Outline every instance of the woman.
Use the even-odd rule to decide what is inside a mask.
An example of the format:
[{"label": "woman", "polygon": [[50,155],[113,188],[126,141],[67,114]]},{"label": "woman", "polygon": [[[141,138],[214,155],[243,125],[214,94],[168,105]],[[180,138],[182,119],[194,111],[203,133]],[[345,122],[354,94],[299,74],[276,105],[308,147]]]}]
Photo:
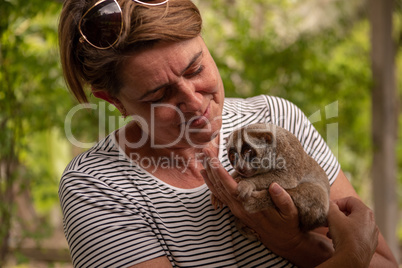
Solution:
[{"label": "woman", "polygon": [[[234,267],[285,267],[318,265],[332,256],[334,250],[323,229],[306,234],[299,231],[296,210],[289,196],[277,185],[271,185],[270,192],[279,210],[266,211],[251,215],[244,212],[237,204],[235,193],[236,185],[229,175],[230,168],[223,140],[234,128],[256,122],[270,122],[283,126],[297,135],[307,152],[317,160],[327,173],[331,184],[331,199],[357,195],[343,174],[336,160],[319,135],[298,108],[286,101],[275,97],[261,96],[248,99],[225,99],[223,86],[218,70],[201,36],[201,17],[197,8],[188,0],[152,1],[123,0],[79,1],[66,0],[62,11],[59,28],[61,57],[64,74],[71,91],[80,102],[87,102],[84,86],[90,86],[93,95],[115,105],[124,116],[130,116],[134,119],[124,127],[112,133],[88,151],[76,157],[68,166],[63,175],[59,192],[64,218],[64,227],[74,265],[78,267]],[[381,235],[372,260],[379,267],[397,265]],[[261,242],[247,240],[234,228],[234,214],[260,234]],[[210,190],[227,206],[215,211],[210,202]]]}]

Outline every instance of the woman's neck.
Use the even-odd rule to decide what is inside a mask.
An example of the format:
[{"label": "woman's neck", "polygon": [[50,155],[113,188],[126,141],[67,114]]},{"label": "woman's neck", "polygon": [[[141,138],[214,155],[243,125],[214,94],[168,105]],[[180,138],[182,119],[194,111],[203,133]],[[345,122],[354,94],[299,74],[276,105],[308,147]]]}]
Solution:
[{"label": "woman's neck", "polygon": [[126,155],[144,169],[161,180],[173,186],[181,188],[194,188],[204,184],[204,180],[200,174],[200,170],[204,169],[203,163],[204,157],[202,152],[203,148],[208,147],[214,150],[218,153],[219,136],[215,137],[211,142],[196,147],[188,145],[174,146],[167,148],[153,148],[149,142],[145,142],[142,146],[132,146],[140,144],[140,140],[144,134],[139,126],[130,123],[126,127],[121,129],[116,132],[116,140],[120,147],[125,151]]}]

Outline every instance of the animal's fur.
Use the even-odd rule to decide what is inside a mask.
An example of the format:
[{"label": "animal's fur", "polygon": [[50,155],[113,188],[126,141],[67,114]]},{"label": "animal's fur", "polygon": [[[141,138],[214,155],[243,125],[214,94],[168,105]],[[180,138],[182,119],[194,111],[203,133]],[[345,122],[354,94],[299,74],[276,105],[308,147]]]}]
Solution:
[{"label": "animal's fur", "polygon": [[[327,175],[317,162],[306,153],[297,138],[290,132],[278,126],[271,124],[258,123],[250,125],[234,131],[228,138],[227,149],[229,158],[236,172],[233,176],[238,183],[238,195],[247,211],[253,213],[274,205],[267,191],[272,182],[276,182],[286,190],[292,198],[298,210],[300,230],[305,231],[314,229],[325,224],[329,207],[329,194],[330,188]],[[245,226],[239,226],[247,237],[253,236]]]}]

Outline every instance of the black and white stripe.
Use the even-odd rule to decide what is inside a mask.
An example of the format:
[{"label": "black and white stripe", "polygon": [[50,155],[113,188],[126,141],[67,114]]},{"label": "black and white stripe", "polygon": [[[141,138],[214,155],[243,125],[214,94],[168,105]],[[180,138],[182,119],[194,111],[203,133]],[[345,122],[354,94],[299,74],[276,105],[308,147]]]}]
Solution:
[{"label": "black and white stripe", "polygon": [[[235,228],[233,216],[227,208],[214,210],[210,202],[210,193],[206,185],[193,189],[180,189],[168,185],[132,163],[118,148],[113,133],[88,151],[78,156],[68,165],[61,180],[59,192],[64,218],[64,228],[73,261],[74,267],[125,267],[161,256],[167,256],[174,267],[293,267],[292,264],[271,252],[260,243],[247,240]],[[330,182],[334,181],[340,168],[335,158],[316,131],[297,107],[282,99],[266,96],[259,96],[247,99],[227,99],[224,106],[221,142],[234,129],[251,123],[262,122],[272,122],[292,131],[299,139],[307,152],[315,158],[328,174]],[[226,169],[231,170],[224,146],[220,147],[220,158]]]}]

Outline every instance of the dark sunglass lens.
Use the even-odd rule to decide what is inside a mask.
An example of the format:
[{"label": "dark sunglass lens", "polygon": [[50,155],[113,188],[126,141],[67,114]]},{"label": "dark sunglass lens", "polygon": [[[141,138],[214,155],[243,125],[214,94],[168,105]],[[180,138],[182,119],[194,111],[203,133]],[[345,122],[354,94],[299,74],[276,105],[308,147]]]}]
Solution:
[{"label": "dark sunglass lens", "polygon": [[106,0],[93,7],[83,18],[81,24],[81,30],[83,34],[89,42],[95,46],[103,48],[105,47],[109,47],[114,44],[117,40],[121,32],[122,24],[121,10],[116,1],[110,0]]}]

